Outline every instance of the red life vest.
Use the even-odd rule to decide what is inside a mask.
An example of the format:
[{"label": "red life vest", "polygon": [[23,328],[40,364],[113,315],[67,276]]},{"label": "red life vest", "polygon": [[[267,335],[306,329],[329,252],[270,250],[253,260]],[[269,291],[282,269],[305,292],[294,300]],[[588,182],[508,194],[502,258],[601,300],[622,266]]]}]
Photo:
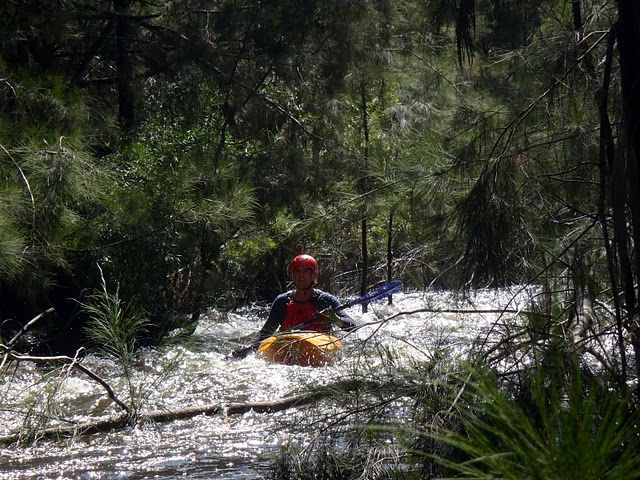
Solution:
[{"label": "red life vest", "polygon": [[[317,312],[314,301],[298,302],[292,299],[286,306],[286,314],[280,328],[281,331],[288,330],[311,320],[316,316]],[[304,326],[303,329],[307,331],[328,332],[328,326],[326,322],[319,321]]]}]

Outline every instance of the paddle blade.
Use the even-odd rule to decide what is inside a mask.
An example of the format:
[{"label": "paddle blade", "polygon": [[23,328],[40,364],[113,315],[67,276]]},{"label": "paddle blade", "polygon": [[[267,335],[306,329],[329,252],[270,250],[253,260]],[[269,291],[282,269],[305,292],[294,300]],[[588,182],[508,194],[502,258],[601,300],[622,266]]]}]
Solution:
[{"label": "paddle blade", "polygon": [[401,281],[395,280],[368,292],[364,295],[358,298],[352,300],[339,308],[341,309],[350,307],[354,305],[365,304],[387,297],[401,290],[403,286]]}]

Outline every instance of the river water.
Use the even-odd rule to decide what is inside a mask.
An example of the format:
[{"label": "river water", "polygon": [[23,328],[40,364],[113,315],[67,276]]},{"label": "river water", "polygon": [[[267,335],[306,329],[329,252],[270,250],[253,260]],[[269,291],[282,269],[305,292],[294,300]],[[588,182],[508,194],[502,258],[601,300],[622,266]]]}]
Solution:
[{"label": "river water", "polygon": [[[394,295],[392,306],[385,300],[371,305],[365,315],[358,306],[348,312],[364,327],[343,337],[346,355],[333,366],[318,368],[269,364],[252,354],[241,360],[226,358],[231,351],[246,344],[250,335],[260,328],[268,312],[268,306],[227,313],[212,311],[202,319],[193,337],[186,344],[142,352],[136,359],[127,377],[119,367],[109,360],[88,356],[81,362],[110,384],[123,400],[131,391],[146,411],[174,411],[193,406],[242,402],[272,401],[304,391],[306,385],[322,385],[353,374],[365,363],[368,367],[382,361],[380,351],[393,351],[401,361],[428,357],[436,342],[464,352],[472,340],[488,331],[495,322],[512,322],[515,314],[478,313],[501,308],[516,310],[527,307],[528,298],[521,290],[482,290],[460,303],[447,292],[405,292]],[[138,427],[58,441],[45,440],[26,446],[0,449],[0,479],[140,479],[145,478],[182,479],[262,479],[271,458],[288,442],[305,442],[297,427],[305,423],[304,410],[290,409],[272,414],[206,415],[160,424],[145,424]],[[108,418],[120,412],[98,384],[76,370],[45,369],[22,361],[0,379],[0,434],[8,435],[25,423],[25,417],[35,426],[44,413],[50,419],[48,425],[67,425]],[[475,313],[452,312],[460,309],[471,310]]]}]

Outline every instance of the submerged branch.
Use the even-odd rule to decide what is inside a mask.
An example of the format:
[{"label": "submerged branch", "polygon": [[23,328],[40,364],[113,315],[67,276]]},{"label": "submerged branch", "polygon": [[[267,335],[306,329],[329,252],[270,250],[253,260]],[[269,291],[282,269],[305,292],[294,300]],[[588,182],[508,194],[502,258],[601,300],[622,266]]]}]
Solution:
[{"label": "submerged branch", "polygon": [[274,413],[291,408],[306,405],[320,399],[324,395],[320,393],[311,393],[294,396],[286,397],[274,401],[252,402],[242,402],[227,404],[217,404],[191,407],[179,410],[175,412],[153,412],[146,414],[141,417],[141,421],[149,421],[158,423],[162,423],[182,419],[186,419],[201,415],[217,415],[221,414],[227,416],[247,413],[251,411],[258,413]]},{"label": "submerged branch", "polygon": [[[322,398],[325,394],[317,392],[286,397],[274,401],[252,402],[245,402],[226,404],[215,404],[189,407],[173,412],[156,411],[141,415],[137,422],[133,423],[130,415],[126,414],[107,420],[79,425],[72,427],[62,427],[45,429],[37,433],[36,440],[68,438],[99,433],[103,433],[127,427],[148,423],[165,423],[182,419],[187,419],[202,415],[212,416],[217,415],[234,415],[247,413],[251,411],[258,413],[275,413],[286,409],[310,404]],[[21,441],[23,438],[19,433],[0,437],[0,445],[8,445],[15,444]]]},{"label": "submerged branch", "polygon": [[446,309],[423,308],[407,311],[402,311],[385,318],[384,322],[401,316],[412,315],[418,313],[430,313],[439,314],[443,313],[462,314],[514,314],[519,315],[528,313],[527,311],[512,309]]}]

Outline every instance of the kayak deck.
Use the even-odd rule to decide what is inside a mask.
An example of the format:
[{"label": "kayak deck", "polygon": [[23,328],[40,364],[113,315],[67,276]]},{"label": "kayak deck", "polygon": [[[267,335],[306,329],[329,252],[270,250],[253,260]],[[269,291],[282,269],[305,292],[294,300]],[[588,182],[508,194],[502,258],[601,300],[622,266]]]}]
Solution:
[{"label": "kayak deck", "polygon": [[340,340],[333,335],[316,332],[298,332],[272,336],[262,341],[258,349],[258,355],[271,362],[289,365],[310,366],[323,366],[332,364],[336,359],[343,346]]}]

